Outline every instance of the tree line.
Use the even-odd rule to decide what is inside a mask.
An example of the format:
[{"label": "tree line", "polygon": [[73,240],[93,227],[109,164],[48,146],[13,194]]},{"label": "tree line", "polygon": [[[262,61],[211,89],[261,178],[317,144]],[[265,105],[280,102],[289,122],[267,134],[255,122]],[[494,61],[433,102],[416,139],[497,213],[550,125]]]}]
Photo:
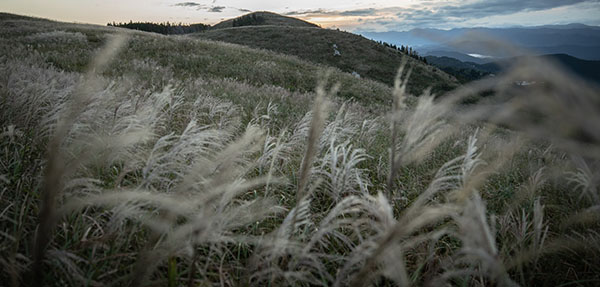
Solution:
[{"label": "tree line", "polygon": [[200,23],[196,24],[186,24],[178,23],[178,24],[167,22],[160,23],[144,22],[135,22],[131,21],[127,23],[117,23],[113,22],[106,25],[108,26],[119,27],[124,28],[157,33],[168,35],[179,34],[186,34],[200,32],[208,29],[212,26]]},{"label": "tree line", "polygon": [[394,44],[390,44],[386,42],[380,41],[378,41],[378,43],[384,46],[398,51],[406,55],[423,62],[427,64],[427,59],[424,57],[419,55],[418,52],[411,47],[402,45],[398,46]]},{"label": "tree line", "polygon": [[[118,27],[162,34],[168,35],[179,34],[186,34],[199,32],[207,30],[212,26],[200,23],[194,24],[186,24],[178,23],[178,24],[167,22],[160,23],[146,22],[136,22],[130,21],[128,22],[118,23],[116,22],[108,23],[107,26]],[[234,27],[256,25],[262,25],[265,21],[264,17],[251,14],[234,19],[232,25]]]}]

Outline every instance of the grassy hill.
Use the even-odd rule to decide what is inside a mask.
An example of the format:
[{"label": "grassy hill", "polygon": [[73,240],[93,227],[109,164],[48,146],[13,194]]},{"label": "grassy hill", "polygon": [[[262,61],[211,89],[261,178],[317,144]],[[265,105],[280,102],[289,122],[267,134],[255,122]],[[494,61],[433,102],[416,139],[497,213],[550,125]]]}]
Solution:
[{"label": "grassy hill", "polygon": [[[6,19],[7,25],[14,25],[13,29],[5,29],[2,35],[4,43],[11,42],[13,46],[20,47],[17,51],[7,51],[8,55],[25,50],[36,53],[48,63],[63,70],[73,72],[83,72],[92,60],[93,52],[105,43],[108,35],[116,33],[126,33],[131,36],[128,43],[129,48],[119,55],[109,73],[116,75],[130,74],[139,75],[131,63],[151,61],[162,68],[170,69],[177,79],[195,79],[199,77],[227,78],[257,86],[270,85],[281,87],[293,92],[307,93],[313,91],[323,74],[329,71],[331,82],[341,82],[340,96],[347,99],[352,98],[370,103],[391,103],[389,87],[368,79],[358,79],[347,73],[325,66],[305,61],[277,53],[218,42],[182,37],[171,37],[117,28],[58,23],[40,19],[24,18],[8,21],[16,16],[4,13],[1,19]],[[52,29],[61,30],[55,33]]]},{"label": "grassy hill", "polygon": [[266,25],[284,26],[299,27],[318,27],[318,25],[299,19],[285,16],[270,12],[262,11],[264,12],[255,12],[244,15],[239,17],[226,20],[214,25],[212,28],[217,29],[228,28],[236,26]]},{"label": "grassy hill", "polygon": [[372,79],[392,86],[398,68],[404,58],[408,60],[409,65],[413,70],[413,76],[408,88],[411,93],[418,95],[426,88],[432,87],[434,92],[442,93],[457,87],[458,83],[453,77],[440,70],[409,57],[404,56],[399,52],[358,35],[342,31],[310,27],[272,26],[252,26],[221,29],[214,29],[200,33],[193,34],[189,36],[238,44],[250,47],[264,49],[295,56],[302,59],[335,67],[349,73],[356,72],[362,77]]},{"label": "grassy hill", "polygon": [[[600,168],[599,93],[542,61],[531,63],[486,82],[462,86],[443,97],[413,97],[404,92],[406,69],[397,88],[296,57],[271,51],[198,38],[171,36],[94,25],[70,24],[0,13],[0,281],[2,285],[27,286],[449,286],[577,285],[600,282],[600,256],[598,172]],[[457,105],[463,99],[489,90],[504,101]],[[527,74],[539,75],[547,85],[513,86],[514,81]],[[409,83],[422,76],[414,72]]]}]

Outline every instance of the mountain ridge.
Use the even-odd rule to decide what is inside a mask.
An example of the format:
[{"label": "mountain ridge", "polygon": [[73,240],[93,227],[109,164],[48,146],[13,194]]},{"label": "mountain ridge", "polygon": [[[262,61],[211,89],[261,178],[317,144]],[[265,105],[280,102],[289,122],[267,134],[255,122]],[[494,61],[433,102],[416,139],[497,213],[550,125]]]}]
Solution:
[{"label": "mountain ridge", "polygon": [[[485,63],[479,63],[467,61],[445,56],[427,56],[426,60],[441,69],[453,75],[463,82],[467,82],[472,80],[476,80],[489,75],[500,73],[508,69],[513,65],[521,60],[524,57],[517,57],[495,60]],[[547,54],[534,57],[540,58],[553,63],[559,66],[565,71],[569,72],[590,83],[600,85],[600,76],[597,72],[600,68],[600,61],[593,61],[580,59],[563,53],[557,54]]]},{"label": "mountain ridge", "polygon": [[[521,49],[538,54],[550,54],[565,53],[586,60],[600,60],[600,27],[577,24],[567,25],[523,27],[497,28],[478,27],[470,28],[458,28],[447,30],[424,28],[401,32],[394,31],[386,32],[361,32],[365,37],[392,43],[412,46],[419,49],[422,55],[432,51],[438,51],[459,52],[465,54],[474,53],[498,57],[506,57],[519,56],[523,54],[517,50]],[[494,46],[490,40],[506,44],[507,48],[511,46],[518,49],[510,51],[504,49],[497,52],[490,48]]]}]

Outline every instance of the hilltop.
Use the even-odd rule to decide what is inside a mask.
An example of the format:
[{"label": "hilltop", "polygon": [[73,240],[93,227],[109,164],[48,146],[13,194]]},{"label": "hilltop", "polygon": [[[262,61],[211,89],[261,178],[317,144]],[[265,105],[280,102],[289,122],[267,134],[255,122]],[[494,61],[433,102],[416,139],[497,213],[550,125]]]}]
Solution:
[{"label": "hilltop", "polygon": [[318,25],[299,19],[285,16],[270,12],[264,11],[259,12],[254,12],[247,14],[231,19],[226,20],[212,26],[213,29],[218,29],[242,26],[263,25],[287,26],[296,27],[319,27]]},{"label": "hilltop", "polygon": [[295,18],[283,16],[275,13],[263,11],[265,12],[255,12],[247,14],[221,22],[212,26],[201,23],[189,24],[164,22],[160,23],[148,22],[116,22],[108,23],[107,26],[120,27],[135,30],[157,33],[167,35],[171,35],[195,33],[206,30],[248,26],[269,26],[267,25],[280,26],[307,27],[319,27],[318,25]]},{"label": "hilltop", "polygon": [[[413,70],[413,75],[409,84],[409,91],[414,94],[419,94],[428,87],[432,87],[434,92],[441,93],[455,88],[458,84],[455,78],[438,69],[407,56],[394,49],[352,33],[336,30],[298,25],[276,24],[272,22],[264,25],[252,26],[231,27],[232,19],[215,25],[212,29],[198,33],[190,34],[190,36],[195,37],[238,44],[250,47],[269,50],[284,54],[292,55],[311,62],[337,67],[343,71],[381,82],[392,86],[398,67],[405,58]],[[281,16],[271,13],[267,15],[277,15],[276,19],[285,19],[292,22],[294,18]],[[229,28],[218,28],[225,27],[224,23],[229,23]],[[249,14],[242,17],[247,17],[254,14]],[[302,21],[297,23],[307,23]]]}]

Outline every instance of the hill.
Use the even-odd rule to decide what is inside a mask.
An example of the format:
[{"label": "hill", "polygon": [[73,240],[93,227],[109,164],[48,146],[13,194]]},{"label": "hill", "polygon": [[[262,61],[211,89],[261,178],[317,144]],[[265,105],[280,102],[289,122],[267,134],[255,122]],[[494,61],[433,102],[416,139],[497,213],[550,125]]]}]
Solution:
[{"label": "hill", "polygon": [[39,53],[46,63],[68,72],[84,72],[92,59],[93,51],[102,46],[111,34],[122,33],[129,35],[129,48],[118,55],[119,60],[114,63],[115,69],[110,70],[111,75],[139,74],[135,67],[134,63],[151,61],[162,69],[168,69],[172,75],[178,79],[215,78],[232,79],[258,87],[265,85],[280,87],[292,92],[309,93],[313,91],[325,72],[331,69],[330,80],[339,82],[343,85],[338,95],[347,99],[351,98],[368,103],[387,103],[391,101],[389,87],[368,79],[358,79],[350,74],[326,66],[304,61],[300,59],[268,51],[195,38],[166,36],[157,34],[119,28],[90,25],[82,25],[54,22],[42,19],[15,16],[10,14],[2,14],[0,18],[7,26],[2,35],[5,46],[9,44],[20,49],[7,49],[7,54],[13,54],[17,51],[30,49],[35,53]]},{"label": "hill", "polygon": [[442,92],[450,90],[457,86],[457,81],[451,76],[434,67],[409,57],[404,56],[401,52],[355,34],[336,30],[306,27],[280,26],[271,25],[267,26],[252,26],[221,29],[214,29],[189,35],[195,37],[238,44],[255,48],[259,48],[293,56],[316,63],[323,64],[338,68],[345,72],[358,74],[362,77],[379,81],[392,86],[398,68],[405,57],[413,70],[413,74],[408,89],[412,94],[419,94],[428,87],[433,87],[434,92]]},{"label": "hill", "polygon": [[485,70],[483,64],[467,61],[462,61],[458,59],[452,57],[446,56],[433,56],[429,55],[431,56],[426,56],[427,62],[439,68],[447,73],[452,75],[458,79],[462,83],[466,83],[475,80],[480,79],[492,73],[491,71]]},{"label": "hill", "polygon": [[318,25],[299,19],[285,16],[270,12],[263,11],[261,12],[255,12],[251,13],[235,18],[226,20],[212,26],[211,28],[218,29],[243,26],[262,25],[290,26],[295,27],[319,27]]},{"label": "hill", "polygon": [[479,58],[475,57],[465,54],[456,52],[448,51],[429,51],[426,53],[426,57],[429,56],[442,57],[453,58],[463,62],[470,62],[478,64],[484,64],[492,61],[496,58]]},{"label": "hill", "polygon": [[550,55],[546,55],[542,56],[551,61],[555,61],[567,70],[572,72],[582,78],[600,85],[600,61],[583,60],[566,54],[554,54]]}]

